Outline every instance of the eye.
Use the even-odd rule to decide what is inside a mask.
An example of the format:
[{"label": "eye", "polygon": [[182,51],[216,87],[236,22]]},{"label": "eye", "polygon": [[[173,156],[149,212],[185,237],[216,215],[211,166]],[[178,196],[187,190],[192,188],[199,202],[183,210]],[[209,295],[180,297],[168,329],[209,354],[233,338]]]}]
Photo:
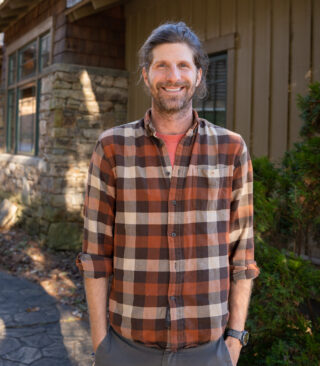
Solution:
[{"label": "eye", "polygon": [[186,63],[183,63],[183,62],[179,64],[179,67],[184,69],[188,69],[189,67],[190,66]]}]

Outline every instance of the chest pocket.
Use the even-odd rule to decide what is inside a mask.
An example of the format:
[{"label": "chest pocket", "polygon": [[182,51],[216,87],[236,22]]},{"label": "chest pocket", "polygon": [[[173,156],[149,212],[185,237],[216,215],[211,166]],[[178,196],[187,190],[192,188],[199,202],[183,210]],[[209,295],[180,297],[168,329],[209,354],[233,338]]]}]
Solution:
[{"label": "chest pocket", "polygon": [[194,175],[193,180],[194,178],[194,186],[198,188],[219,188],[221,179],[220,174],[220,170],[217,168],[205,168],[195,167]]}]

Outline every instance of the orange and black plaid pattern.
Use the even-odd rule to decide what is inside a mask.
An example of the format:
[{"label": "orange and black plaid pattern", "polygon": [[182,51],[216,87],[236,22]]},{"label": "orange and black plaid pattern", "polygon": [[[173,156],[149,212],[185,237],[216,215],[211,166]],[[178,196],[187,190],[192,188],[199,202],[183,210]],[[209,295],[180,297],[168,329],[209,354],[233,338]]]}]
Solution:
[{"label": "orange and black plaid pattern", "polygon": [[109,299],[109,317],[111,326],[123,336],[146,345],[174,350],[197,345],[218,339],[223,334],[228,318],[228,296],[230,280],[255,278],[259,271],[254,260],[252,182],[252,166],[246,146],[239,135],[200,119],[194,111],[194,123],[178,145],[173,169],[163,140],[157,138],[149,110],[144,119],[107,130],[100,136],[93,153],[90,165],[84,211],[85,215],[83,249],[77,260],[78,266],[85,276],[95,278],[113,275]]}]

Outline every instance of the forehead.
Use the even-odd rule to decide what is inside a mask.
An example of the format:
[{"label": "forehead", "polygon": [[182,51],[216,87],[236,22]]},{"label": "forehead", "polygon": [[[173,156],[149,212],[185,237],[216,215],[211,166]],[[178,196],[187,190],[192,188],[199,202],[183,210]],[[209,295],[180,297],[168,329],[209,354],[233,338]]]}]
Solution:
[{"label": "forehead", "polygon": [[153,48],[152,53],[153,58],[152,59],[152,64],[161,61],[174,62],[183,61],[187,61],[194,64],[194,60],[193,53],[192,49],[185,43],[164,43]]}]

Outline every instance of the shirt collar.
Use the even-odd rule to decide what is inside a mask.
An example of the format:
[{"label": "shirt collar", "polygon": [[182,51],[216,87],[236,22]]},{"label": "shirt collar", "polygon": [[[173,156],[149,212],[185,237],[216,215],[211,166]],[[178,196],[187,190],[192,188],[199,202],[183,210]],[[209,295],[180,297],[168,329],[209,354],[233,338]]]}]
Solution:
[{"label": "shirt collar", "polygon": [[[149,136],[153,136],[157,138],[156,134],[156,130],[152,122],[152,120],[151,109],[148,109],[144,117],[144,126],[146,131]],[[199,118],[197,111],[193,109],[193,121],[192,125],[187,131],[185,135],[188,136],[193,136],[193,135],[196,131],[200,121]]]}]

